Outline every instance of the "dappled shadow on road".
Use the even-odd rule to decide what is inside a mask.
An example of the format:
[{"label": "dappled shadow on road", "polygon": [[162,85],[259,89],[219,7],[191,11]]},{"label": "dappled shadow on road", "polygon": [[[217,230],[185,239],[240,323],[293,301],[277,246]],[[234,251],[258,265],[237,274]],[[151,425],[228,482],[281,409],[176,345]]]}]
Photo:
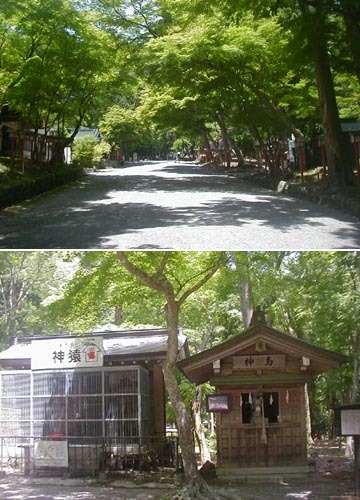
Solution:
[{"label": "dappled shadow on road", "polygon": [[[181,167],[177,167],[172,171],[172,175],[156,175],[150,174],[146,175],[142,174],[136,175],[122,175],[119,179],[114,172],[112,176],[104,172],[97,175],[97,184],[106,188],[107,184],[116,183],[118,188],[122,190],[137,191],[166,191],[170,192],[191,191],[203,191],[214,190],[222,192],[239,192],[239,182],[223,174],[208,174],[200,169],[198,172],[188,167],[186,172]],[[167,169],[162,168],[161,172]]]},{"label": "dappled shadow on road", "polygon": [[[182,486],[181,475],[177,474],[176,480],[173,473],[162,471],[161,475],[147,474],[126,475],[123,479],[119,477],[98,478],[70,478],[51,476],[29,476],[8,474],[0,478],[0,498],[10,500],[109,500],[177,498],[177,493]],[[298,478],[282,475],[278,478],[274,477],[270,480],[236,480],[236,477],[218,478],[208,479],[208,485],[217,498],[229,498],[245,500],[300,500],[323,500],[332,499],[337,500],[353,498],[354,488],[353,461],[349,462],[348,468],[332,464],[345,457],[326,456],[318,458],[323,464],[317,465],[308,474]]]},{"label": "dappled shadow on road", "polygon": [[93,480],[92,484],[84,482],[83,484],[75,480],[72,485],[71,482],[60,478],[44,478],[44,481],[30,478],[28,481],[20,477],[17,483],[13,480],[7,484],[0,484],[0,498],[5,500],[115,500],[154,499],[160,499],[166,494],[170,495],[173,491],[173,488],[166,489],[159,486],[159,488],[143,488],[134,484],[133,487],[128,488],[112,487],[111,483],[109,485],[97,483]]},{"label": "dappled shadow on road", "polygon": [[[337,248],[359,248],[359,224],[349,222],[350,218],[334,210],[325,209],[313,204],[278,195],[224,175],[208,174],[199,168],[185,164],[161,167],[159,177],[153,171],[147,174],[136,175],[132,169],[129,174],[112,170],[93,175],[63,190],[54,197],[44,198],[15,215],[3,215],[1,222],[4,229],[0,239],[0,248],[115,248],[113,237],[129,235],[129,238],[146,229],[197,227],[228,227],[234,230],[249,226],[253,232],[255,224],[260,235],[262,228],[272,228],[285,234],[297,228],[313,227],[321,230],[329,225],[329,217],[336,221],[336,227],[329,229],[330,233],[344,241],[344,246],[337,244]],[[136,248],[165,248],[166,244],[154,243],[137,244]],[[298,249],[311,247],[311,242],[297,241]],[[182,203],[172,201],[176,193],[182,193]],[[345,220],[348,226],[340,230],[338,224]],[[122,247],[134,248],[130,242]],[[169,247],[174,247],[169,241]]]},{"label": "dappled shadow on road", "polygon": [[[1,488],[0,498],[8,500],[100,500],[100,497],[96,493],[99,493],[95,490],[94,492],[84,491],[75,491],[77,488],[62,488],[60,492],[59,489],[54,493],[51,488],[46,486],[38,487],[27,487],[16,485],[12,485],[5,488]],[[101,497],[103,500],[110,499],[104,493]]]}]

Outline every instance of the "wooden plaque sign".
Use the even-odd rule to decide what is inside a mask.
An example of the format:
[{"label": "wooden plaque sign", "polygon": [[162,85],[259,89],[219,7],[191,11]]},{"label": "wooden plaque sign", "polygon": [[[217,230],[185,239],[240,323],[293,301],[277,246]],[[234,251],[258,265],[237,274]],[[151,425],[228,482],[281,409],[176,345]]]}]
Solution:
[{"label": "wooden plaque sign", "polygon": [[211,412],[228,411],[230,408],[230,398],[228,394],[215,394],[211,395],[208,395],[206,400],[207,404],[207,411]]},{"label": "wooden plaque sign", "polygon": [[351,436],[360,435],[360,409],[348,409],[346,410],[341,410],[341,435]]},{"label": "wooden plaque sign", "polygon": [[285,368],[285,354],[270,354],[268,355],[257,355],[235,356],[233,358],[233,365],[234,369],[270,369]]}]

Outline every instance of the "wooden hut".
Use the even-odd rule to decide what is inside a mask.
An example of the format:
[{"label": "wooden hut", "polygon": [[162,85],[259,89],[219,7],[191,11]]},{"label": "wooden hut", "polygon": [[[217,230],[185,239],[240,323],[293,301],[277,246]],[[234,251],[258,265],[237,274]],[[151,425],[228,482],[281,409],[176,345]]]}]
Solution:
[{"label": "wooden hut", "polygon": [[215,393],[208,397],[208,410],[214,412],[216,416],[217,450],[217,462],[218,474],[223,475],[249,476],[261,474],[301,474],[307,471],[306,402],[305,393],[305,385],[317,375],[338,366],[348,359],[344,356],[312,345],[267,326],[261,316],[255,315],[249,329],[225,342],[180,362],[179,367],[189,380],[197,384],[209,381],[215,388]]}]

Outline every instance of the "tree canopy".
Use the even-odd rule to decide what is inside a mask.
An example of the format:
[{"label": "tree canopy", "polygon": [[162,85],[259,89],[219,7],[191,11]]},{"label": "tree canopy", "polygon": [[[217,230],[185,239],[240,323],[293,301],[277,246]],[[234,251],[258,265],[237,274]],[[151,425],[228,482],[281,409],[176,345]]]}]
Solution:
[{"label": "tree canopy", "polygon": [[[328,405],[348,402],[358,399],[359,330],[360,268],[358,252],[280,252],[227,252],[227,260],[210,280],[184,301],[179,312],[179,324],[189,332],[189,341],[192,352],[200,350],[204,336],[208,338],[207,348],[237,334],[247,327],[254,307],[261,306],[266,312],[267,322],[274,327],[314,344],[349,355],[352,361],[349,366],[334,374],[324,375],[322,385],[317,384],[313,391],[324,391]],[[43,312],[47,316],[48,327],[56,331],[88,331],[104,324],[113,324],[126,328],[138,325],[167,326],[164,308],[166,301],[160,291],[140,285],[138,281],[122,267],[115,252],[85,252],[77,255],[80,259],[78,270],[66,287],[63,297],[49,305]],[[193,281],[201,278],[199,266],[209,264],[218,258],[218,253],[170,252],[165,276],[176,290],[174,300],[191,288]],[[148,275],[156,276],[164,256],[163,252],[134,252],[133,258]]]},{"label": "tree canopy", "polygon": [[[236,154],[240,165],[245,155],[254,155],[259,147],[275,176],[279,169],[279,155],[276,151],[284,141],[292,137],[304,138],[312,145],[324,134],[330,181],[339,186],[353,184],[355,163],[340,127],[340,119],[359,121],[360,64],[358,50],[360,35],[358,2],[314,0],[221,1],[211,5],[201,0],[156,1],[120,0],[50,0],[29,3],[22,0],[14,0],[0,6],[1,51],[0,68],[0,103],[20,112],[26,125],[36,128],[54,129],[65,134],[71,128],[73,137],[80,124],[100,127],[107,141],[130,154],[135,151],[141,154],[157,151],[164,155],[179,140],[199,151],[225,150]],[[317,166],[321,163],[319,151],[312,155],[311,164]]]}]

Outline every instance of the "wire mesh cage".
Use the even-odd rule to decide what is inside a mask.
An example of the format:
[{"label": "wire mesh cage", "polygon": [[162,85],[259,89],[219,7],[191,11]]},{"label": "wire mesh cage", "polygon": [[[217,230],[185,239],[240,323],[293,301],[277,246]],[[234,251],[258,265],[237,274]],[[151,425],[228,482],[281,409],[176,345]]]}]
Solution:
[{"label": "wire mesh cage", "polygon": [[0,373],[0,435],[14,436],[55,437],[53,435],[73,437],[107,437],[140,436],[143,427],[142,420],[147,423],[150,417],[149,398],[149,371],[139,366],[132,367],[107,367],[93,371],[88,369],[78,370],[53,370],[37,372],[29,372],[17,371]]}]

